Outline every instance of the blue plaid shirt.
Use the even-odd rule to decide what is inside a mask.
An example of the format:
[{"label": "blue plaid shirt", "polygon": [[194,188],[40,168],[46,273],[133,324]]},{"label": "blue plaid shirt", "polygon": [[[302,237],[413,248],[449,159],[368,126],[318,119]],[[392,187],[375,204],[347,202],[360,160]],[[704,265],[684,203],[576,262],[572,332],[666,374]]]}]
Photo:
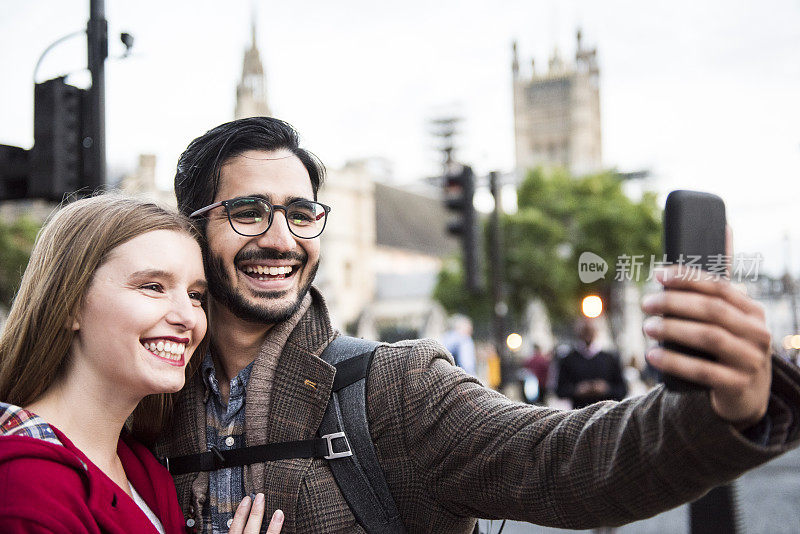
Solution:
[{"label": "blue plaid shirt", "polygon": [[[211,394],[206,405],[206,447],[216,446],[220,451],[245,447],[245,391],[252,367],[252,363],[243,369],[230,381],[230,392],[227,405],[223,402],[211,353],[207,352],[201,366],[202,376]],[[243,467],[233,467],[209,472],[209,497],[202,509],[203,521],[203,532],[215,534],[228,532],[235,511],[244,496]]]}]

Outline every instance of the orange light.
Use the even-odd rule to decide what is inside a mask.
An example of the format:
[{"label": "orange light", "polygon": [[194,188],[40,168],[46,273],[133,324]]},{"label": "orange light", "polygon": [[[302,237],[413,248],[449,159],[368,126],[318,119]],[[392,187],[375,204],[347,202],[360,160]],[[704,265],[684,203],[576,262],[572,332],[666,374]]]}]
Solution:
[{"label": "orange light", "polygon": [[516,351],[520,349],[522,345],[522,338],[518,333],[513,333],[508,336],[506,341],[508,348],[512,350],[512,351]]},{"label": "orange light", "polygon": [[587,317],[591,318],[595,318],[601,315],[603,311],[603,301],[599,296],[591,295],[584,298],[582,302],[582,313]]}]

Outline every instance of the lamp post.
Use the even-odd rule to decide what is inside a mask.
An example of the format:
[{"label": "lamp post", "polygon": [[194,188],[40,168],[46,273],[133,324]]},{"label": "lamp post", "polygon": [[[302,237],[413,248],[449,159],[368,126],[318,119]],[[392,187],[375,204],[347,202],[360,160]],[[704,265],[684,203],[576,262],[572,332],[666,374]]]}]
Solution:
[{"label": "lamp post", "polygon": [[105,185],[106,181],[105,119],[105,61],[108,56],[108,29],[105,17],[104,0],[90,0],[90,16],[87,26],[87,38],[88,66],[91,73],[92,83],[89,92],[89,111],[88,132],[83,141],[83,146],[89,159],[90,174],[93,183],[87,184],[91,189],[96,189]]}]

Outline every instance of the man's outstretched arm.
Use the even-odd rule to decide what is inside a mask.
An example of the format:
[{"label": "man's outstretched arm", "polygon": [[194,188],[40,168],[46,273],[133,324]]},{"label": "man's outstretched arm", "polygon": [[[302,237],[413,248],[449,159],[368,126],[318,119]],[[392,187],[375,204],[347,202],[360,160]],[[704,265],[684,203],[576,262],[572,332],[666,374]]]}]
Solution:
[{"label": "man's outstretched arm", "polygon": [[[559,527],[578,528],[631,522],[686,502],[797,445],[799,432],[795,406],[800,405],[800,374],[792,365],[770,364],[769,339],[759,307],[724,281],[699,283],[668,278],[665,283],[672,290],[647,302],[647,312],[671,315],[649,330],[656,339],[674,340],[713,353],[717,362],[701,362],[664,351],[653,359],[661,369],[708,385],[711,390],[677,394],[658,388],[647,396],[618,403],[601,403],[582,410],[563,412],[515,404],[469,379],[448,364],[448,354],[427,341],[379,350],[373,365],[376,375],[370,378],[370,421],[380,458],[391,487],[412,486],[415,491],[399,491],[398,505],[431,525],[443,513],[455,518],[468,516],[516,518]],[[757,443],[739,432],[759,422],[767,412],[770,416],[769,436]]]}]

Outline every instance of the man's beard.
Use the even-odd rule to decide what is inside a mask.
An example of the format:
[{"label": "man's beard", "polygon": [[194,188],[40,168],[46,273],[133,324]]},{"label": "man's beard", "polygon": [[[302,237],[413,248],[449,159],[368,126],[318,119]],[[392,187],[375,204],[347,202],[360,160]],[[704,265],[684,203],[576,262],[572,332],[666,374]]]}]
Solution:
[{"label": "man's beard", "polygon": [[[248,322],[272,325],[284,321],[290,317],[298,310],[314,279],[318,268],[318,262],[310,266],[310,270],[305,285],[299,287],[296,300],[276,309],[267,305],[263,306],[250,302],[241,291],[233,287],[233,280],[229,279],[225,272],[223,260],[206,249],[203,254],[205,270],[210,294],[221,305],[227,308],[238,318]],[[262,260],[271,259],[284,260],[289,259],[298,260],[304,271],[309,268],[307,255],[301,255],[297,253],[281,253],[271,249],[259,249],[255,251],[241,252],[234,258],[234,268],[242,260]],[[283,297],[287,291],[252,291],[253,296],[257,299],[266,301]],[[300,276],[300,272],[293,275]]]}]

